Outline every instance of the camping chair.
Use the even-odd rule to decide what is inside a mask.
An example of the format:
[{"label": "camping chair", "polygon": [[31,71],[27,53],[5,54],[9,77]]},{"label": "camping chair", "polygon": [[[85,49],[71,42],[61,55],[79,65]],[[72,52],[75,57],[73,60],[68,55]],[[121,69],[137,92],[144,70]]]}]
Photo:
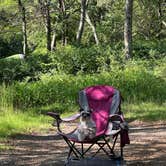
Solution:
[{"label": "camping chair", "polygon": [[[94,86],[88,87],[84,89],[79,92],[79,100],[80,110],[89,109],[93,110],[91,114],[92,118],[96,125],[96,136],[91,140],[87,138],[83,141],[79,141],[75,133],[75,130],[67,134],[63,133],[60,127],[61,122],[70,122],[75,120],[79,118],[81,113],[76,114],[68,118],[62,119],[59,114],[53,112],[49,112],[46,114],[56,119],[57,126],[58,132],[63,138],[69,147],[69,153],[68,151],[67,161],[69,161],[73,155],[78,160],[85,158],[88,151],[96,144],[98,148],[96,151],[91,157],[95,157],[100,151],[103,151],[109,159],[113,159],[117,158],[117,157],[114,151],[116,143],[118,139],[118,136],[120,136],[120,149],[119,147],[120,154],[119,158],[123,161],[123,148],[125,145],[130,143],[128,135],[128,128],[121,111],[121,96],[119,91],[113,87],[104,85]],[[85,149],[83,145],[88,143],[89,147]],[[78,144],[82,145],[80,149],[75,146]],[[110,146],[110,136],[113,140],[113,142]]]}]

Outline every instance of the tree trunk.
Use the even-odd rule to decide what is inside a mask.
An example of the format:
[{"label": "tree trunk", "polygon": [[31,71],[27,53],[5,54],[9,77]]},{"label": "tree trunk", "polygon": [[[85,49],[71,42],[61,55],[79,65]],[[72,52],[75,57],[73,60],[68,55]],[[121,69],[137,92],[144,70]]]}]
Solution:
[{"label": "tree trunk", "polygon": [[62,16],[62,44],[64,47],[67,43],[67,25],[66,20],[67,22],[66,18],[67,20],[66,15],[65,1],[63,0],[59,0],[59,6]]},{"label": "tree trunk", "polygon": [[161,34],[163,26],[162,19],[163,15],[162,14],[162,7],[163,3],[162,5],[162,0],[159,0],[158,3],[158,12],[159,24],[158,35],[156,35],[160,38],[158,39],[161,39]]},{"label": "tree trunk", "polygon": [[56,33],[54,31],[52,38],[51,47],[51,51],[57,50],[56,49]]},{"label": "tree trunk", "polygon": [[62,44],[63,46],[67,45],[67,24],[65,23],[63,23],[62,32]]},{"label": "tree trunk", "polygon": [[25,8],[22,3],[21,0],[18,0],[19,11],[20,11],[22,19],[22,27],[23,41],[23,54],[26,55],[27,53],[28,48],[27,39],[27,26],[26,17],[26,13]]},{"label": "tree trunk", "polygon": [[51,51],[51,30],[52,32],[51,24],[50,9],[50,0],[46,1],[48,0],[44,0],[44,3],[42,0],[38,0],[38,2],[40,5],[41,14],[42,14],[45,26],[46,33],[46,37],[47,45],[46,43],[47,50]]},{"label": "tree trunk", "polygon": [[89,24],[92,29],[92,30],[96,44],[97,46],[99,43],[99,41],[97,35],[95,26],[93,25],[87,12],[86,13],[86,20],[88,24]]},{"label": "tree trunk", "polygon": [[125,55],[126,59],[127,59],[131,58],[132,54],[132,20],[133,4],[133,0],[126,0],[125,11],[125,17],[124,32],[124,39],[125,51]]},{"label": "tree trunk", "polygon": [[87,0],[81,0],[81,12],[79,26],[78,31],[76,36],[76,40],[78,44],[80,44],[83,32],[84,28],[85,20],[86,12]]},{"label": "tree trunk", "polygon": [[46,19],[46,29],[47,43],[47,50],[51,51],[51,25],[50,10],[50,4],[49,3],[51,2],[46,2],[45,7],[46,5],[46,17],[45,15]]}]

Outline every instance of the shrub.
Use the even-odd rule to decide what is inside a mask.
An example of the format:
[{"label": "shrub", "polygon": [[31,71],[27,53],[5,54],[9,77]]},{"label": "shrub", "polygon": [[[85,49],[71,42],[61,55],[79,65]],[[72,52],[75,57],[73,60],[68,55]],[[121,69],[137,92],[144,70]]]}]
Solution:
[{"label": "shrub", "polygon": [[134,58],[139,58],[148,60],[151,59],[160,59],[166,56],[165,49],[166,47],[165,40],[159,40],[161,41],[156,40],[150,41],[136,40],[133,44],[133,52]]},{"label": "shrub", "polygon": [[100,84],[104,84],[111,85],[117,88],[121,91],[125,101],[129,102],[150,101],[156,102],[160,103],[165,102],[166,90],[166,82],[162,78],[156,77],[153,73],[149,72],[143,67],[139,66],[128,65],[124,70],[112,70],[112,72],[103,72],[99,74],[85,75],[79,75],[75,76],[69,75],[56,75],[52,76],[48,75],[43,76],[40,81],[35,82],[31,83],[26,83],[24,82],[15,84],[14,103],[15,106],[24,107],[24,108],[29,107],[33,107],[53,104],[57,103],[66,107],[65,105],[75,105],[77,100],[79,90],[87,86],[95,85]]},{"label": "shrub", "polygon": [[106,65],[108,65],[109,55],[108,50],[110,49],[106,48],[100,47],[95,46],[87,48],[81,47],[78,48],[70,46],[68,46],[64,48],[61,48],[52,53],[51,54],[52,60],[55,65],[58,72],[64,72],[70,74],[75,74],[79,72],[84,73],[92,73],[96,72],[100,69],[104,67]]}]

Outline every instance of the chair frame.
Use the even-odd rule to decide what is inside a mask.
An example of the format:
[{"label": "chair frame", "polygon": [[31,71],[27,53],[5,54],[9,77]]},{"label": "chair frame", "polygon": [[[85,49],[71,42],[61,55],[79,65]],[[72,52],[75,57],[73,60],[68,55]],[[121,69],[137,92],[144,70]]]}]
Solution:
[{"label": "chair frame", "polygon": [[[119,92],[120,99],[119,97],[119,102],[116,109],[116,113],[112,113],[108,118],[107,128],[105,130],[104,134],[100,135],[97,136],[90,140],[79,141],[74,138],[71,137],[75,130],[72,132],[67,134],[63,133],[59,125],[63,122],[70,122],[74,121],[80,117],[81,113],[76,114],[70,117],[62,119],[58,113],[52,112],[47,112],[47,114],[55,119],[57,128],[58,130],[58,134],[62,136],[62,137],[66,143],[68,145],[69,149],[67,157],[67,161],[69,164],[69,160],[73,158],[71,157],[74,156],[76,160],[80,160],[86,158],[87,151],[88,153],[95,144],[98,148],[95,153],[91,156],[92,158],[96,156],[100,151],[103,151],[108,158],[111,159],[116,159],[123,160],[123,148],[125,144],[129,144],[130,142],[129,138],[128,137],[128,142],[124,142],[123,136],[127,131],[127,138],[128,136],[128,126],[126,126],[127,128],[121,127],[124,125],[120,125],[125,122],[123,115],[121,111],[121,103],[122,97]],[[109,126],[108,126],[110,122],[119,124],[118,125],[119,130],[114,130],[114,132],[107,132],[109,128]],[[114,151],[118,137],[119,135],[120,137],[120,147],[119,152],[120,150],[120,156],[116,156],[115,152]],[[113,138],[113,142],[110,146],[109,140],[110,136],[114,137]],[[84,145],[89,143],[89,146],[85,149]],[[79,102],[80,106],[80,110],[84,107],[82,106],[81,105],[81,101]],[[76,145],[78,144],[82,147],[78,149]],[[85,102],[86,98],[82,100]],[[107,152],[106,148],[109,149]],[[113,131],[112,129],[111,127],[111,131]]]},{"label": "chair frame", "polygon": [[[49,112],[46,114],[52,117],[56,120],[56,125],[58,130],[58,134],[62,136],[62,137],[66,143],[68,145],[69,149],[67,157],[67,163],[71,158],[72,160],[72,154],[73,154],[75,159],[79,160],[85,158],[86,155],[94,145],[96,145],[98,146],[98,150],[91,156],[92,158],[94,157],[102,150],[106,155],[109,159],[118,159],[123,160],[123,148],[124,147],[120,146],[120,156],[116,156],[114,150],[119,134],[121,138],[121,130],[117,132],[117,133],[113,135],[113,140],[112,147],[109,143],[109,140],[106,139],[111,136],[103,135],[95,137],[95,141],[94,139],[91,141],[79,142],[73,141],[69,139],[68,138],[66,134],[64,134],[60,128],[60,124],[63,122],[71,122],[79,118],[80,116],[80,114],[78,114],[74,115],[74,119],[73,116],[66,118],[62,119],[58,113],[53,112]],[[112,115],[111,114],[110,121],[111,119],[115,120],[119,120],[119,118],[122,122],[122,119],[120,115],[116,114]],[[76,146],[77,142],[79,144],[81,144],[81,150],[77,149]],[[89,146],[85,151],[84,145],[85,144],[89,144]],[[108,153],[105,149],[106,146],[109,150],[109,152]]]}]

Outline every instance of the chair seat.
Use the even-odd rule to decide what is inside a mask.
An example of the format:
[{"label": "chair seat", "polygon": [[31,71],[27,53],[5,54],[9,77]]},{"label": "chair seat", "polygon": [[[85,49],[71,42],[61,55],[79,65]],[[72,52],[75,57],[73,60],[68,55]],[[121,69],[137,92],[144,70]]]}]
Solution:
[{"label": "chair seat", "polygon": [[69,140],[73,142],[80,143],[88,143],[86,144],[90,143],[88,144],[94,143],[98,141],[103,137],[110,137],[115,135],[119,133],[121,131],[119,130],[112,130],[105,134],[96,135],[93,139],[86,139],[82,141],[79,141],[78,138],[76,131],[76,128],[75,130],[71,132],[66,134],[64,133],[59,132],[60,135],[67,138]]},{"label": "chair seat", "polygon": [[82,141],[80,141],[79,142],[78,137],[75,131],[77,130],[75,130],[67,134],[63,133],[61,133],[59,132],[60,135],[67,138],[69,140],[73,142],[80,143],[89,143],[89,144],[93,143],[97,141],[102,137],[103,137],[103,134],[96,136],[92,139],[86,139]]}]

